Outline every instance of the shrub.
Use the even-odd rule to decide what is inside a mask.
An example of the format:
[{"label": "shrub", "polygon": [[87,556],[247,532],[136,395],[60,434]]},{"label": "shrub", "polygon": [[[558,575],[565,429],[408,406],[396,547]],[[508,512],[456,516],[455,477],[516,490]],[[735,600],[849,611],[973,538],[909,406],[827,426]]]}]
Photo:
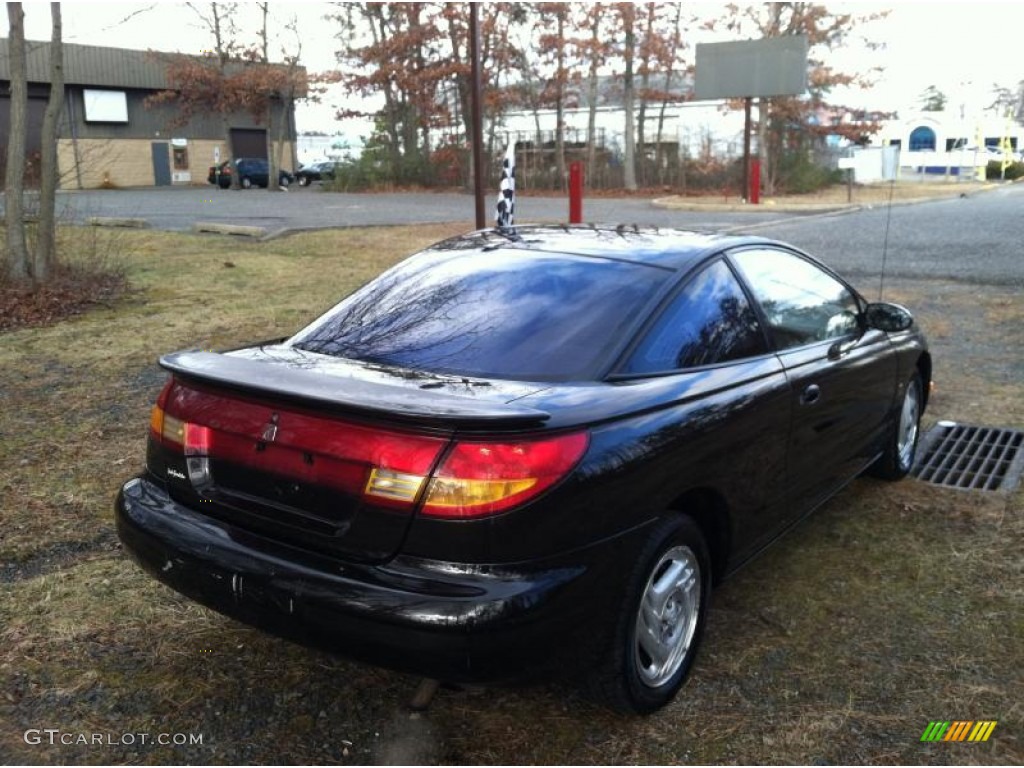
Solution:
[{"label": "shrub", "polygon": [[986,179],[991,180],[998,180],[1002,179],[1009,180],[1024,178],[1024,162],[1013,162],[1008,165],[1003,174],[1002,167],[1002,163],[996,159],[988,162],[986,169]]},{"label": "shrub", "polygon": [[843,181],[843,175],[840,170],[817,164],[812,161],[805,152],[796,152],[782,155],[779,159],[777,188],[781,191],[793,194],[801,194],[813,192]]}]

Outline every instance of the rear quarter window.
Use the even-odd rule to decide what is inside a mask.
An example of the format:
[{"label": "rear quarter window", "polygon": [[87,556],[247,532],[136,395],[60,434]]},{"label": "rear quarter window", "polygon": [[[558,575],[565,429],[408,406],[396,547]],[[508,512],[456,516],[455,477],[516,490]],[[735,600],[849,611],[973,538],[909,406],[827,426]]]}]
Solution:
[{"label": "rear quarter window", "polygon": [[764,336],[756,315],[737,280],[727,265],[721,259],[704,269],[688,282],[659,317],[631,355],[622,372],[629,374],[654,373],[712,365],[764,354],[767,350]]}]

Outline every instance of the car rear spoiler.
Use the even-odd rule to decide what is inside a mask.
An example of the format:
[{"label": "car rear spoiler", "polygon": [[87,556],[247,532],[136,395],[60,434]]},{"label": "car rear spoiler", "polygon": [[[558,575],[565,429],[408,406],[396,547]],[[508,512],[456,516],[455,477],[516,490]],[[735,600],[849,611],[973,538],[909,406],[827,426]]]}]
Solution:
[{"label": "car rear spoiler", "polygon": [[483,428],[522,429],[541,426],[551,415],[540,410],[498,402],[480,400],[431,390],[365,381],[350,377],[340,377],[290,366],[202,351],[182,351],[160,357],[159,364],[175,376],[185,380],[306,405],[312,404],[341,413],[357,413],[426,426],[466,429]]}]

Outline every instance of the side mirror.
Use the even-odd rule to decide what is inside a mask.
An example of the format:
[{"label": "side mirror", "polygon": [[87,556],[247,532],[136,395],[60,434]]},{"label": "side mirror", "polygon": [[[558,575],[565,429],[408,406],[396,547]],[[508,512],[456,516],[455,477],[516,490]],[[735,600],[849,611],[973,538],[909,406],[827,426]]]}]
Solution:
[{"label": "side mirror", "polygon": [[905,308],[899,305],[885,302],[868,304],[863,314],[864,322],[867,327],[890,333],[909,330],[914,324],[913,315]]}]

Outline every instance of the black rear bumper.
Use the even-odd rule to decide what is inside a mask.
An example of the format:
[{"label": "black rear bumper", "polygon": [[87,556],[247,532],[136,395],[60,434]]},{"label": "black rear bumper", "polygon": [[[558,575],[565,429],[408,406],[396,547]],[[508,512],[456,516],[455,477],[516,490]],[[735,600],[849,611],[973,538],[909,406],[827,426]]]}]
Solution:
[{"label": "black rear bumper", "polygon": [[572,564],[548,562],[505,568],[397,558],[382,566],[352,564],[282,545],[201,514],[173,500],[162,487],[142,477],[127,482],[118,495],[115,512],[119,536],[132,557],[155,578],[179,592],[223,614],[288,639],[379,665],[445,680],[463,682],[508,680],[550,673],[570,659],[599,611],[606,609],[619,577],[601,545],[573,554]]}]

